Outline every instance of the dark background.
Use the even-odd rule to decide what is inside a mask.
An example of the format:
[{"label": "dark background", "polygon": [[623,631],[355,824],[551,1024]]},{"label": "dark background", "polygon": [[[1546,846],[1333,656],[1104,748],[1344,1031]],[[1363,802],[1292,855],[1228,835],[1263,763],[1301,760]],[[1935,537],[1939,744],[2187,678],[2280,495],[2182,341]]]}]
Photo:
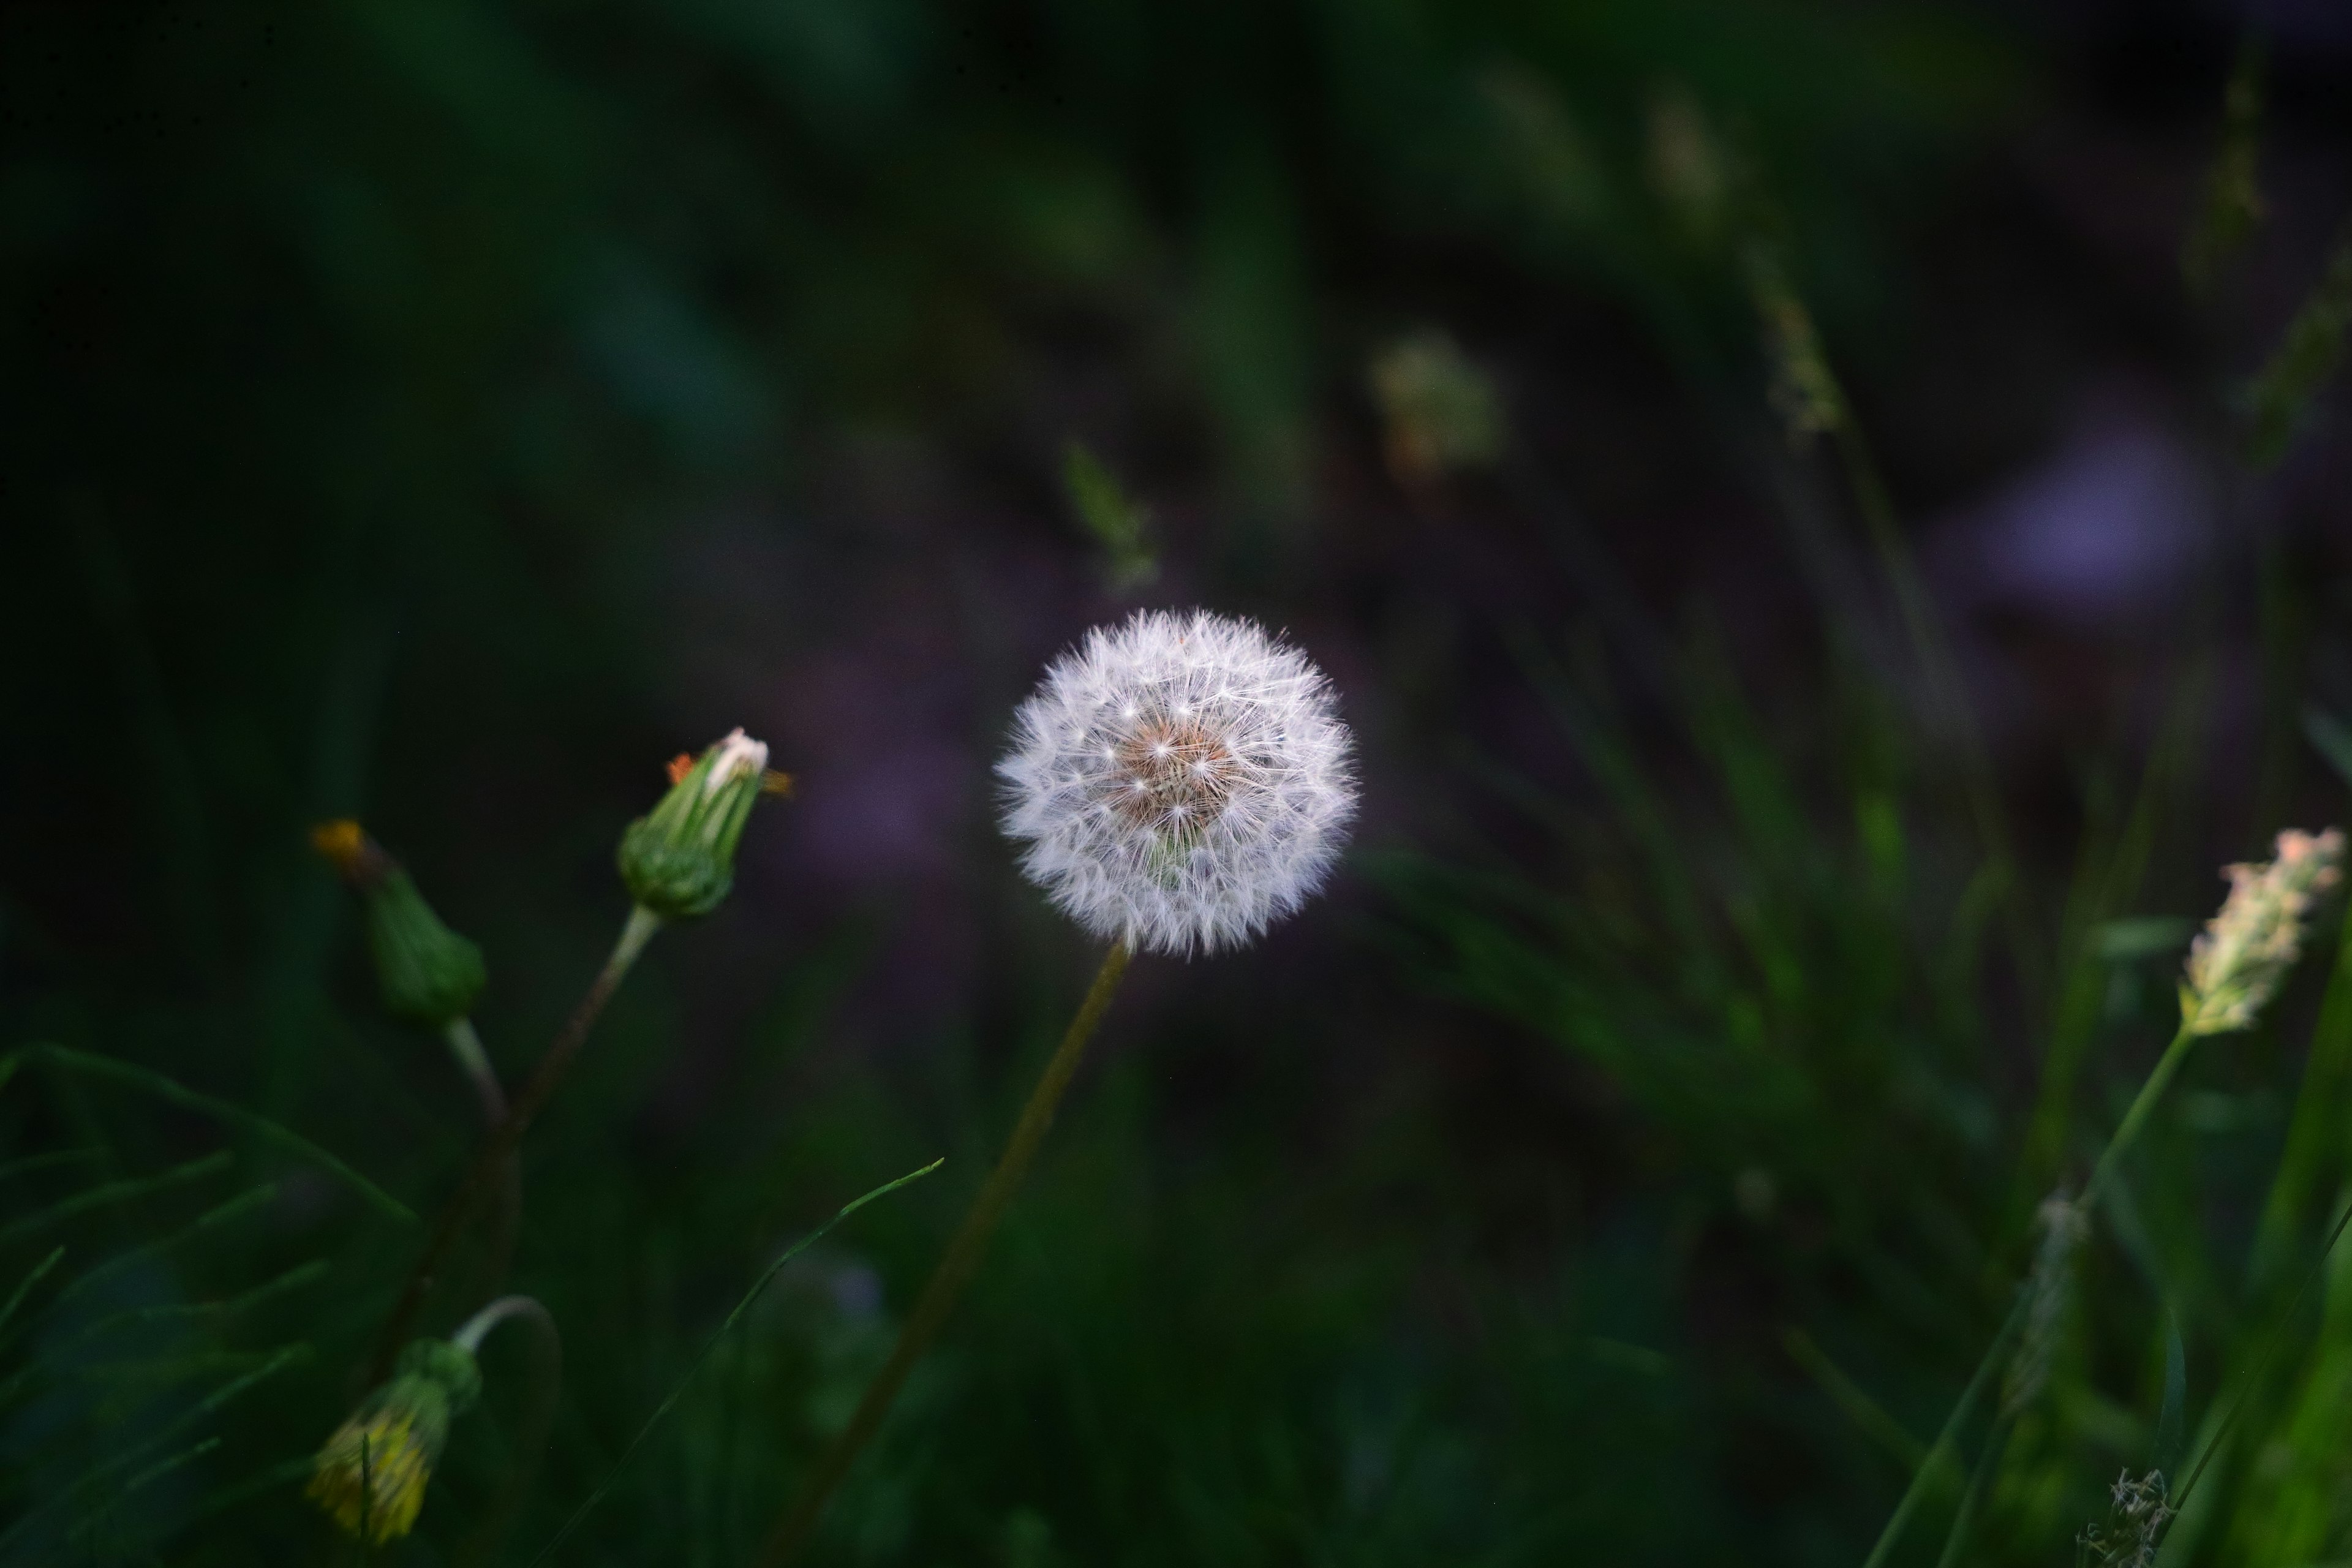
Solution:
[{"label": "dark background", "polygon": [[[1979,1250],[1927,1292],[1986,1284],[2021,1232],[2012,1182],[2064,973],[2090,927],[2068,890],[2190,707],[2150,870],[2101,914],[2203,917],[2215,866],[2321,822],[2339,788],[2297,738],[2305,703],[2352,708],[2341,408],[2324,397],[2276,468],[2242,462],[2236,393],[2294,314],[2352,196],[2352,26],[2333,5],[339,0],[321,5],[40,5],[0,10],[0,1045],[46,1038],[137,1061],[266,1113],[429,1206],[457,1168],[470,1109],[432,1043],[379,1023],[345,899],[304,832],[355,814],[413,869],[448,921],[484,943],[492,985],[478,1016],[509,1077],[525,1070],[593,969],[625,911],[610,848],[666,761],[741,723],[800,782],[793,801],[761,809],[725,909],[664,938],[540,1139],[520,1283],[566,1325],[571,1401],[531,1528],[568,1512],[783,1239],[856,1193],[941,1152],[941,1175],[829,1246],[762,1334],[782,1362],[721,1380],[752,1413],[691,1407],[587,1532],[615,1561],[740,1561],[936,1247],[1093,960],[1014,871],[991,821],[990,768],[1013,705],[1055,650],[1131,605],[1201,604],[1285,627],[1334,678],[1362,750],[1359,849],[1325,899],[1246,953],[1139,964],[957,1342],[845,1500],[843,1561],[1857,1560],[1902,1474],[1785,1351],[1790,1326],[1847,1338],[1856,1377],[1924,1436],[1982,1336],[1885,1308],[1884,1279],[1806,1237],[1909,1149],[1961,1194],[1956,1223]],[[1694,104],[1748,180],[1874,446],[2010,816],[2027,945],[2050,971],[1956,963],[1939,991],[1960,1022],[1921,1024],[1968,1082],[1949,1157],[1909,1142],[1900,1086],[1854,1076],[1822,1134],[1852,1138],[1852,1163],[1680,1122],[1549,1007],[1480,963],[1480,921],[1515,899],[1658,895],[1657,873],[1555,835],[1612,796],[1550,676],[1642,757],[1666,839],[1721,893],[1727,932],[1793,906],[1725,860],[1682,804],[1733,753],[1682,731],[1696,710],[1741,714],[1756,755],[1778,759],[1792,804],[1742,842],[1828,845],[1799,900],[1839,931],[1902,928],[1942,952],[1979,849],[1950,781],[1966,742],[1914,669],[1872,550],[1823,443],[1791,445],[1766,395],[1770,372],[1729,240],[1679,231],[1654,173],[1661,116]],[[1438,326],[1499,395],[1498,461],[1433,479],[1385,460],[1368,365],[1387,344]],[[335,1304],[289,1330],[320,1358],[300,1394],[241,1418],[233,1458],[299,1455],[349,1397],[344,1373],[406,1261],[339,1210],[281,1216],[343,1248]],[[2185,285],[2226,79],[2250,37],[2264,45],[2263,220],[2210,290]],[[1159,575],[1115,590],[1061,482],[1082,441],[1150,511]],[[1910,836],[1916,919],[1875,913],[1849,854],[1881,778]],[[2085,1457],[2002,1540],[2063,1551],[2117,1462]],[[184,1528],[314,1551],[293,1486]],[[114,1133],[128,1165],[202,1146],[203,1128],[168,1119]],[[2142,1352],[2084,1350],[2082,1377],[2128,1406]],[[2243,1249],[2245,1204],[2210,1197],[2198,1231],[2217,1258]],[[1609,938],[1681,973],[1669,920]],[[2274,1130],[2297,1047],[2262,1047]],[[12,1138],[55,1133],[63,1111],[12,1111]]]}]

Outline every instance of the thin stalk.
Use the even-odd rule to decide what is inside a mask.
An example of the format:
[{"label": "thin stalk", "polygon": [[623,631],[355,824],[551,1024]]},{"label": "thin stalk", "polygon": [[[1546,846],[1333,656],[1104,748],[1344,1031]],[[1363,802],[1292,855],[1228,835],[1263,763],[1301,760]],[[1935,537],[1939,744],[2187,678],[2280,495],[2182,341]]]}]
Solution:
[{"label": "thin stalk", "polygon": [[1961,748],[1963,790],[1987,858],[2003,876],[2005,914],[2014,965],[2029,1002],[2039,995],[2042,980],[2021,880],[1982,737],[1958,669],[1946,645],[1871,447],[1848,404],[1832,427],[1832,440],[1851,491],[1894,595],[1899,617],[1928,684],[1931,698],[1953,727]]},{"label": "thin stalk", "polygon": [[452,1336],[453,1342],[470,1352],[478,1352],[484,1338],[500,1323],[518,1318],[534,1327],[538,1348],[530,1396],[524,1412],[521,1440],[516,1445],[516,1461],[480,1524],[467,1537],[457,1556],[461,1563],[486,1563],[490,1561],[537,1475],[551,1427],[561,1389],[562,1354],[561,1337],[551,1313],[538,1300],[524,1295],[507,1295],[487,1304]]},{"label": "thin stalk", "polygon": [[759,1562],[772,1568],[791,1562],[811,1536],[828,1501],[885,1417],[910,1372],[927,1350],[982,1260],[987,1243],[1039,1148],[1091,1037],[1111,1002],[1132,952],[1122,941],[1112,945],[1061,1042],[1033,1090],[1001,1160],[983,1185],[907,1322],[888,1362],[869,1385],[851,1422],[827,1453],[810,1486],[770,1538]]},{"label": "thin stalk", "polygon": [[683,1374],[585,1500],[531,1561],[530,1568],[547,1562],[600,1503],[632,1458],[685,1393],[696,1374],[784,1266],[866,1205],[933,1173],[945,1161],[941,1159],[869,1192],[840,1208],[830,1219],[782,1252],[760,1276],[686,1368]]},{"label": "thin stalk", "polygon": [[503,1120],[488,1133],[462,1180],[439,1214],[433,1231],[378,1339],[365,1381],[370,1388],[383,1382],[401,1346],[405,1343],[453,1244],[502,1167],[514,1153],[533,1119],[550,1100],[576,1058],[599,1015],[662,923],[660,916],[635,906],[614,949],[583,999],[550,1047]]},{"label": "thin stalk", "polygon": [[1916,1509],[1924,1498],[1929,1478],[1955,1459],[1959,1432],[2002,1360],[2003,1352],[2023,1322],[2032,1293],[2021,1287],[2012,1308],[1982,1357],[1963,1394],[1948,1416],[1927,1455],[1915,1473],[1864,1563],[1864,1568],[1882,1568]]},{"label": "thin stalk", "polygon": [[[498,1187],[488,1226],[488,1235],[474,1289],[486,1295],[497,1292],[503,1284],[521,1222],[522,1191],[519,1152],[509,1151],[498,1174]],[[456,1059],[472,1083],[482,1106],[486,1128],[494,1131],[506,1120],[508,1106],[503,1088],[469,1017],[459,1017],[446,1026],[445,1037]]]},{"label": "thin stalk", "polygon": [[2110,1180],[2121,1158],[2132,1145],[2166,1087],[2169,1084],[2200,1036],[2191,1033],[2184,1021],[2137,1095],[2095,1166],[2079,1204],[2086,1215]]},{"label": "thin stalk", "polygon": [[1938,1560],[1937,1568],[1958,1568],[1990,1481],[1997,1467],[2008,1436],[2009,1419],[2004,1416],[1990,1433],[1968,1483]]},{"label": "thin stalk", "polygon": [[452,1054],[472,1084],[482,1105],[486,1126],[494,1128],[505,1119],[508,1109],[504,1091],[470,1017],[462,1016],[448,1023],[443,1034]]},{"label": "thin stalk", "polygon": [[2171,1500],[2176,1509],[2185,1506],[2188,1497],[2215,1456],[2221,1451],[2253,1391],[2261,1385],[2286,1333],[2308,1292],[2324,1269],[2334,1247],[2352,1222],[2352,1203],[2347,1204],[2266,1340],[2250,1374],[2242,1381],[2231,1406],[2178,1494]]},{"label": "thin stalk", "polygon": [[[2029,1288],[2019,1288],[2013,1306],[1944,1425],[1926,1460],[1919,1466],[1864,1563],[1864,1568],[1881,1568],[1925,1494],[1927,1480],[1943,1458],[1956,1447],[1958,1436],[2024,1319],[2033,1294]],[[2137,1093],[2095,1165],[2077,1206],[2085,1217],[2111,1180],[2120,1160],[2137,1140],[2153,1109],[2198,1038],[2183,1024]]]}]

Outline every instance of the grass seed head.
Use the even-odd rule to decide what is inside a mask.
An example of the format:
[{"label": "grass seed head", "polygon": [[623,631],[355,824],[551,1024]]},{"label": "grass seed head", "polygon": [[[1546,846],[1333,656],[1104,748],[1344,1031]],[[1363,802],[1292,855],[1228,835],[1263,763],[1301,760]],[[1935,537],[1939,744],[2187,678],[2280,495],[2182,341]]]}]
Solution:
[{"label": "grass seed head", "polygon": [[2345,837],[2338,828],[2315,835],[2290,829],[2277,836],[2275,859],[2263,865],[2238,864],[2224,868],[2231,888],[2223,906],[2192,943],[2181,987],[2182,1027],[2194,1036],[2225,1033],[2252,1027],[2296,960],[2307,919],[2319,896],[2339,882]]}]

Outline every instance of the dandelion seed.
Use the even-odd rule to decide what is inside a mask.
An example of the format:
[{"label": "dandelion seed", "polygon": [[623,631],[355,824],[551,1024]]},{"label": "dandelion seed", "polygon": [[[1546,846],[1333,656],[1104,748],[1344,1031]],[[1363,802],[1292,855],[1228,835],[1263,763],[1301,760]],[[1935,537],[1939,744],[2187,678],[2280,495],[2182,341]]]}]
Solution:
[{"label": "dandelion seed", "polygon": [[2264,865],[2238,864],[2224,869],[2231,889],[2222,907],[2193,942],[2180,989],[2183,1030],[2197,1037],[2251,1028],[2298,956],[2306,918],[2319,896],[2340,881],[2345,836],[2333,827],[2317,836],[2291,829],[2277,836],[2275,860]]},{"label": "dandelion seed", "polygon": [[1016,716],[1013,749],[997,766],[1005,787],[1004,831],[1025,845],[1022,867],[1058,907],[1092,932],[1140,948],[1180,955],[1241,945],[1302,904],[1327,877],[1356,805],[1349,733],[1337,716],[1328,681],[1305,657],[1250,622],[1207,613],[1140,612],[1121,625],[1090,632],[1081,647],[1055,661]]}]

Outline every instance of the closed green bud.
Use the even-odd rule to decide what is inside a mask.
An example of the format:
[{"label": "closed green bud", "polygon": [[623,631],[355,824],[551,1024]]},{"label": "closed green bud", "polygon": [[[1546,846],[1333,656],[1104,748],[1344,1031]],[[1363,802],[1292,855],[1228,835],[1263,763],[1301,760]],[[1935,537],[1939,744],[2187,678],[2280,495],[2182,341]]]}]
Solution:
[{"label": "closed green bud", "polygon": [[312,833],[313,845],[334,864],[362,899],[371,951],[386,1013],[401,1021],[439,1030],[469,1015],[488,979],[484,959],[478,944],[449,929],[428,905],[410,876],[352,821],[324,824]]},{"label": "closed green bud", "polygon": [[717,908],[732,886],[734,857],[751,811],[761,794],[788,794],[790,779],[766,770],[767,747],[737,730],[708,749],[698,761],[682,756],[670,765],[671,788],[652,812],[632,823],[625,832],[616,856],[621,875],[635,904],[669,921],[701,916]]}]

